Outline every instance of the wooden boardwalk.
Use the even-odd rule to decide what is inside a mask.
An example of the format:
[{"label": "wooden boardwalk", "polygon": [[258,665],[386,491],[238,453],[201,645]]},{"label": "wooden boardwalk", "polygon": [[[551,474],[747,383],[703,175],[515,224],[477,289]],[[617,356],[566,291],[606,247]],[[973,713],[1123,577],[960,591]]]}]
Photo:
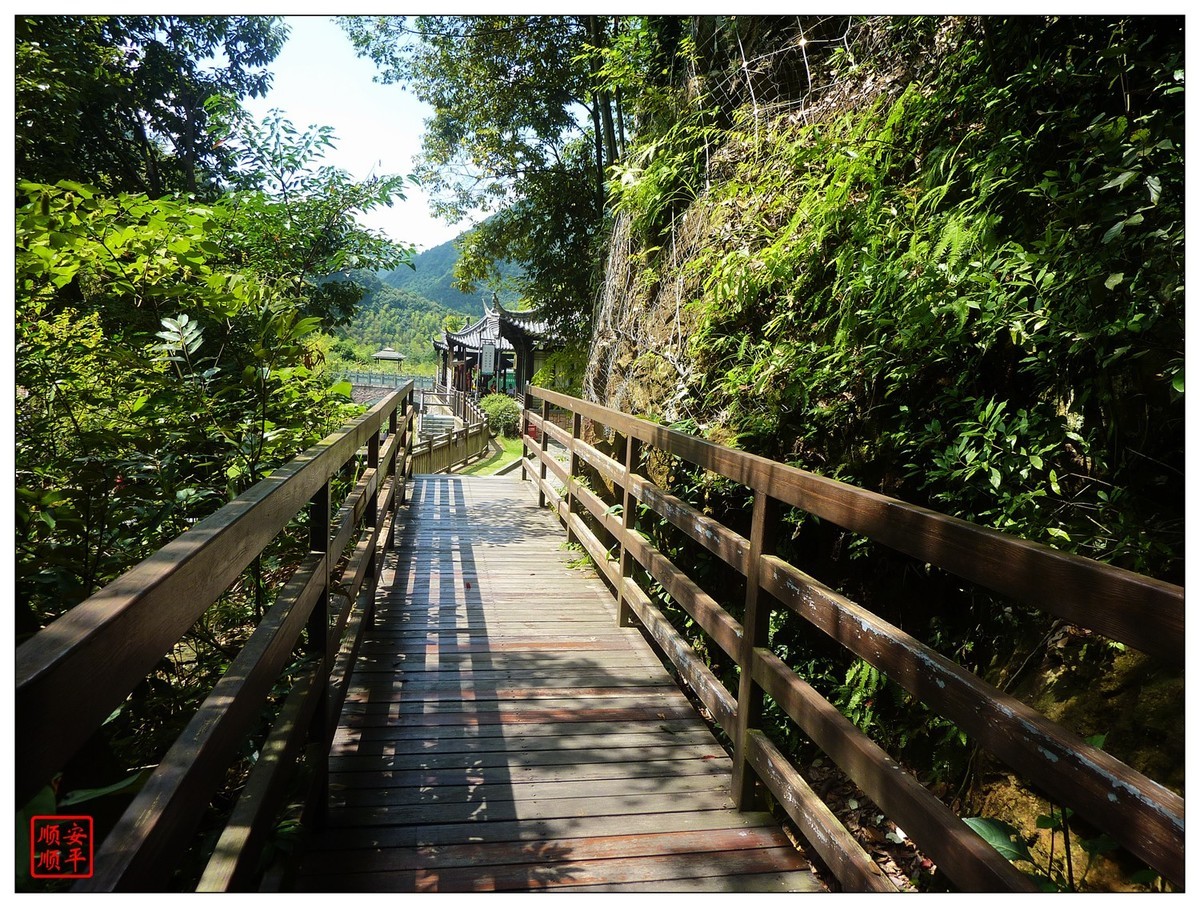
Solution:
[{"label": "wooden boardwalk", "polygon": [[593,572],[571,569],[560,524],[536,506],[528,485],[514,479],[421,476],[414,482],[410,520],[397,537],[393,586],[379,597],[375,626],[367,630],[331,755],[331,805],[327,829],[310,844],[294,885],[299,891],[818,891],[821,884],[769,814],[734,812],[729,799],[730,760],[636,629],[617,627],[613,598]]}]

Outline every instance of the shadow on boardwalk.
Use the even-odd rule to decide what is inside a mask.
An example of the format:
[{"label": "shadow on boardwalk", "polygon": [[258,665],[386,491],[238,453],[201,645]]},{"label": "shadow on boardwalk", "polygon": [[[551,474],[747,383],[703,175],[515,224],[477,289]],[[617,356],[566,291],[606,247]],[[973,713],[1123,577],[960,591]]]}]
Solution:
[{"label": "shadow on boardwalk", "polygon": [[303,891],[456,891],[635,888],[734,890],[819,888],[806,863],[767,815],[735,813],[728,798],[729,759],[635,629],[619,628],[610,594],[594,574],[568,569],[557,522],[534,506],[528,487],[513,479],[425,476],[414,485],[411,518],[397,544],[393,583],[379,596],[375,625],[364,640],[333,749],[329,827],[313,842],[296,884]]}]

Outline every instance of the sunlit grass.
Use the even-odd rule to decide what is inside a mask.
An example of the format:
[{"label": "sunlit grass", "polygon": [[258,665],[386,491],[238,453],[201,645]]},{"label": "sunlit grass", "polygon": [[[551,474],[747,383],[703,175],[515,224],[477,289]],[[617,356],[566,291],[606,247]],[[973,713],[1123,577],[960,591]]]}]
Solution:
[{"label": "sunlit grass", "polygon": [[478,461],[463,469],[456,472],[460,475],[469,475],[482,476],[491,475],[518,459],[522,452],[522,443],[520,439],[515,439],[502,436],[496,436],[495,441],[500,444],[502,451],[491,455],[486,459]]}]

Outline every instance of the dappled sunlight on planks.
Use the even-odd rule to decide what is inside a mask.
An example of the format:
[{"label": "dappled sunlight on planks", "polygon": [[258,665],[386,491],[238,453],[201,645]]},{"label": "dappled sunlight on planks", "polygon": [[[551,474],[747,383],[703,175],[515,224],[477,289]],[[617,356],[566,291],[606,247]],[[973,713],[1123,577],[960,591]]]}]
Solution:
[{"label": "dappled sunlight on planks", "polygon": [[806,862],[767,813],[736,813],[729,798],[730,760],[636,629],[618,627],[613,597],[593,572],[569,569],[561,531],[522,482],[499,478],[420,477],[413,490],[413,513],[400,540],[394,586],[378,600],[374,627],[366,633],[331,752],[332,783],[328,830],[314,841],[295,886],[301,890],[456,892],[638,888],[725,891],[820,889]]}]

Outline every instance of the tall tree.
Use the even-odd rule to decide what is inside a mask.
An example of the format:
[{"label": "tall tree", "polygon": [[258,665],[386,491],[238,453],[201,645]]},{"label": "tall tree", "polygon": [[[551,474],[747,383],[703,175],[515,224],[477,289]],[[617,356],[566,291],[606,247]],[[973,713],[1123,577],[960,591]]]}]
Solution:
[{"label": "tall tree", "polygon": [[271,111],[260,124],[233,105],[210,105],[216,120],[223,125],[226,145],[237,155],[238,166],[225,202],[239,213],[221,243],[240,262],[251,263],[276,277],[280,292],[299,304],[305,314],[320,318],[325,329],[346,324],[367,290],[360,278],[368,268],[393,269],[406,262],[413,251],[359,225],[353,215],[403,199],[403,177],[382,174],[358,182],[346,172],[320,163],[325,151],[337,143],[330,126],[298,130],[277,111]]},{"label": "tall tree", "polygon": [[584,330],[597,280],[594,263],[604,218],[605,180],[617,153],[613,97],[597,88],[587,48],[607,34],[607,24],[599,17],[536,16],[345,17],[339,21],[360,52],[378,63],[381,81],[404,84],[434,108],[417,162],[417,178],[434,193],[436,211],[453,219],[499,212],[473,231],[463,250],[459,275],[468,284],[494,276],[497,261],[518,261],[525,270],[521,290],[532,303],[546,306],[565,333],[578,335]]},{"label": "tall tree", "polygon": [[48,184],[66,179],[113,191],[144,192],[155,198],[175,190],[214,199],[234,159],[212,134],[206,103],[213,96],[256,97],[267,91],[272,77],[267,68],[282,46],[288,32],[277,18],[252,16],[25,16],[16,18],[15,143],[16,174],[21,178]]}]

